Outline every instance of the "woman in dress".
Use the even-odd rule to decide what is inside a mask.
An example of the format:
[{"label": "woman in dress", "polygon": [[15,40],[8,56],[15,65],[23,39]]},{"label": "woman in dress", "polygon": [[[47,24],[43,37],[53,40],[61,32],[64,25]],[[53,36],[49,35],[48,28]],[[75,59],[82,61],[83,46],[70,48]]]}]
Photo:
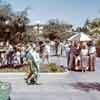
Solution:
[{"label": "woman in dress", "polygon": [[77,45],[76,42],[74,44],[70,46],[69,57],[69,62],[68,60],[69,64],[69,68],[72,70],[78,70],[79,68],[77,67],[79,67],[77,63],[79,58],[78,55],[79,57],[80,50]]},{"label": "woman in dress", "polygon": [[85,72],[88,68],[88,47],[87,49],[86,45],[83,45],[80,52],[81,62],[81,67],[82,71],[84,71]]}]

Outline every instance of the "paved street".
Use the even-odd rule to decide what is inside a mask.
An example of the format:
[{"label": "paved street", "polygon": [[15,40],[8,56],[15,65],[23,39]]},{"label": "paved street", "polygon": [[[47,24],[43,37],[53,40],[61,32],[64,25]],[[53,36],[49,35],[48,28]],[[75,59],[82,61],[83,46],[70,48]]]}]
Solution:
[{"label": "paved street", "polygon": [[26,85],[24,79],[23,81],[24,75],[24,73],[0,73],[0,80],[2,81],[6,81],[11,83],[12,87],[11,99],[14,100],[100,100],[100,77],[99,79],[100,73],[100,67],[99,69],[100,63],[100,59],[97,59],[97,67],[98,71],[94,72],[75,72],[56,73],[55,74],[51,73],[47,74],[48,73],[40,73],[40,76],[39,81],[43,84],[39,85],[29,85],[31,86]]}]

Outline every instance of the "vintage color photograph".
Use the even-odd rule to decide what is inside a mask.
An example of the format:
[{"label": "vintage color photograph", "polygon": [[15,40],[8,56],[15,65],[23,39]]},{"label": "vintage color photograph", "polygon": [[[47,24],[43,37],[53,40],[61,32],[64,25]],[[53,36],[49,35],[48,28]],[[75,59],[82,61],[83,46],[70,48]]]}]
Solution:
[{"label": "vintage color photograph", "polygon": [[100,100],[100,77],[99,79],[100,71],[100,0],[0,0],[0,100]]}]

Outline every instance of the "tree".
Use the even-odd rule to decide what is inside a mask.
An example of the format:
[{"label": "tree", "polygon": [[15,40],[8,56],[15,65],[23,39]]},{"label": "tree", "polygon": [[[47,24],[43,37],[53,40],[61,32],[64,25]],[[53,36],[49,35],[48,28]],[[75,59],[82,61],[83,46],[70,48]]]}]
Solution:
[{"label": "tree", "polygon": [[21,17],[19,18],[23,18],[20,20],[22,20],[24,24],[28,24],[29,22],[28,14],[28,10],[31,8],[27,7],[22,11],[17,11],[16,16]]},{"label": "tree", "polygon": [[88,29],[90,25],[90,23],[89,19],[86,19],[86,20],[83,27],[78,27],[76,28],[76,32],[83,32],[89,34],[89,29]]},{"label": "tree", "polygon": [[88,26],[90,23],[89,19],[86,19],[85,24],[84,22],[84,27]]},{"label": "tree", "polygon": [[49,39],[59,38],[63,38],[61,37],[64,32],[64,36],[65,35],[65,31],[67,35],[68,34],[70,33],[67,33],[67,30],[68,32],[71,28],[72,30],[72,25],[68,24],[65,23],[60,21],[57,19],[52,19],[48,20],[48,21],[46,25],[45,25],[43,30],[44,34],[44,36],[51,38]]},{"label": "tree", "polygon": [[82,30],[82,28],[78,26],[76,29],[76,32],[81,32]]},{"label": "tree", "polygon": [[86,28],[89,34],[90,33],[92,35],[94,35],[94,33],[98,33],[99,35],[100,31],[99,28],[100,30],[100,18],[97,18],[93,19],[90,23],[89,19],[88,21],[85,22],[87,22],[83,28],[83,29]]},{"label": "tree", "polygon": [[27,14],[28,8],[26,8],[22,11],[20,11],[19,15],[15,12],[12,11],[12,8],[10,4],[8,3],[6,3],[1,0],[0,3],[0,40],[7,41],[9,40],[9,42],[10,40],[12,44],[15,44],[19,42],[23,42],[19,40],[25,40],[21,38],[24,38],[23,33],[25,33],[26,29],[26,25],[29,21],[28,16],[27,18]]}]

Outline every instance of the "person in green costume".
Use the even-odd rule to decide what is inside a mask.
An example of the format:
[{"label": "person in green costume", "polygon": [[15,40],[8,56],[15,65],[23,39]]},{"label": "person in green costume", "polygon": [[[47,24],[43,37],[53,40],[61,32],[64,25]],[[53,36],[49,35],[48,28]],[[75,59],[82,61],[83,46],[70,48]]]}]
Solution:
[{"label": "person in green costume", "polygon": [[26,49],[26,53],[25,54],[26,60],[29,64],[30,69],[30,73],[28,75],[26,79],[26,83],[29,84],[40,84],[36,81],[38,81],[39,71],[39,60],[37,56],[37,52],[36,54],[35,48],[34,50],[29,44],[27,44]]}]

